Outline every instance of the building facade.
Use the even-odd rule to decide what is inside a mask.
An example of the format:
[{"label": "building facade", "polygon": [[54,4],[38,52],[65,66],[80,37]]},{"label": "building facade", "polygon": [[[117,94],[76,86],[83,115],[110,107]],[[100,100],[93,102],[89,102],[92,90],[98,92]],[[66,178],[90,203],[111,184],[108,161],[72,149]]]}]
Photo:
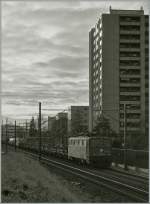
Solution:
[{"label": "building facade", "polygon": [[89,130],[91,133],[98,118],[101,114],[109,118],[112,129],[123,138],[125,133],[129,136],[131,140],[138,135],[143,135],[148,139],[148,117],[149,92],[148,88],[149,68],[149,16],[144,14],[143,9],[139,10],[114,10],[110,9],[110,14],[102,14],[95,26],[91,30],[89,33],[89,104],[90,102],[89,111]]},{"label": "building facade", "polygon": [[89,106],[70,106],[68,110],[68,134],[72,136],[77,136],[77,134],[83,132],[81,133],[86,132],[88,131],[89,112]]},{"label": "building facade", "polygon": [[49,132],[53,130],[52,129],[54,123],[56,119],[56,117],[52,117],[48,116],[48,130]]},{"label": "building facade", "polygon": [[64,112],[62,112],[58,113],[55,117],[48,117],[48,119],[49,123],[48,121],[49,126],[48,124],[49,130],[49,135],[51,139],[51,144],[52,142],[53,146],[57,146],[57,145],[61,147],[62,146],[67,146],[67,138],[68,140],[67,132],[68,122],[67,124],[68,118],[68,114]]},{"label": "building facade", "polygon": [[67,119],[68,117],[68,113],[64,112],[60,112],[56,115],[56,119],[65,119],[63,118]]}]

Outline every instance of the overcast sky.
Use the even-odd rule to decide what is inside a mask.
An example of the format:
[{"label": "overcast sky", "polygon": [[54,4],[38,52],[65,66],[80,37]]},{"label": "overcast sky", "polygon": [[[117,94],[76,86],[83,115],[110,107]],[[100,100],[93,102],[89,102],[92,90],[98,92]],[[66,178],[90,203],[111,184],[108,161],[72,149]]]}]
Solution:
[{"label": "overcast sky", "polygon": [[[148,1],[91,1],[75,1],[31,1],[24,2],[12,1],[2,2],[2,97],[2,111],[3,117],[7,117],[16,119],[23,118],[29,118],[36,113],[38,113],[38,101],[42,101],[42,108],[60,108],[64,109],[71,105],[88,105],[88,89],[89,91],[88,76],[89,72],[88,67],[88,43],[89,31],[95,24],[102,12],[107,13],[109,12],[109,6],[111,5],[112,9],[139,9],[142,5],[147,15],[148,13]],[[48,112],[44,111],[45,114],[53,114],[54,112]]]}]

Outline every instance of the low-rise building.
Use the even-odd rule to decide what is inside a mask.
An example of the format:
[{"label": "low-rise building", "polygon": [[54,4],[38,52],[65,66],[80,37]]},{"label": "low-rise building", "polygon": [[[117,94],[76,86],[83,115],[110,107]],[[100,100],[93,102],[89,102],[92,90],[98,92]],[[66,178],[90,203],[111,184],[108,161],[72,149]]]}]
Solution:
[{"label": "low-rise building", "polygon": [[70,136],[77,135],[79,133],[83,132],[87,132],[88,130],[89,111],[89,106],[70,106],[68,110],[68,133]]},{"label": "low-rise building", "polygon": [[49,115],[48,120],[48,131],[52,131],[52,128],[54,123],[56,119],[56,117],[50,117]]}]

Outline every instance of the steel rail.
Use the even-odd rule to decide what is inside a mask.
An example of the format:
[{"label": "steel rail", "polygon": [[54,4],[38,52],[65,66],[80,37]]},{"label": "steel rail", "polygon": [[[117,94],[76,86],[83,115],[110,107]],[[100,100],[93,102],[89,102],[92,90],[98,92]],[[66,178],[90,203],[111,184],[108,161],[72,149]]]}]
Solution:
[{"label": "steel rail", "polygon": [[110,170],[110,171],[106,169],[104,171],[96,170],[94,168],[93,173],[95,173],[111,179],[118,181],[122,183],[127,184],[131,186],[136,186],[134,187],[139,188],[143,190],[148,191],[149,187],[148,178],[143,180],[143,179],[136,177],[132,176],[132,174],[127,175],[123,173],[123,174],[119,172],[115,172]]},{"label": "steel rail", "polygon": [[[55,161],[53,160],[42,156],[41,158],[41,162],[55,167],[64,171],[68,172],[72,174],[80,177],[95,184],[97,184],[105,187],[111,190],[112,191],[117,192],[134,200],[140,202],[148,202],[148,195],[149,195],[148,191],[142,190],[144,189],[137,188],[133,186],[114,180],[113,179],[98,175],[93,173],[86,170],[86,171],[82,169],[65,164],[61,162]],[[30,152],[30,153],[25,151],[25,153],[27,153],[37,158],[38,156],[38,155],[34,153],[34,154]]]},{"label": "steel rail", "polygon": [[[67,165],[59,162],[55,161],[42,157],[42,161],[46,162],[46,163],[51,165],[52,164],[58,168],[60,168],[64,170],[64,171],[68,171],[69,169],[69,172],[79,176],[94,183],[96,183],[100,185],[108,188],[111,190],[118,192],[122,194],[130,197],[131,198],[137,200],[135,201],[146,202],[148,201],[148,192],[138,188],[136,188],[132,186],[116,181],[112,179],[109,179],[105,177],[98,175],[95,174],[84,170],[82,170],[78,168]],[[121,188],[117,188],[120,186]],[[136,195],[134,194],[132,193],[136,193]],[[122,187],[124,189],[121,189]],[[144,198],[147,197],[147,199]],[[111,186],[114,185],[116,186]],[[125,191],[126,189],[126,193]],[[140,193],[140,197],[139,195]]]},{"label": "steel rail", "polygon": [[132,174],[128,172],[124,172],[124,171],[111,168],[112,169],[106,170],[113,174],[114,173],[122,175],[125,177],[129,177],[127,176],[131,177],[136,180],[138,179],[140,181],[141,180],[145,182],[148,182],[148,177],[140,175],[134,174]]},{"label": "steel rail", "polygon": [[[70,166],[72,165],[65,164],[61,162],[55,161],[51,159],[41,156],[41,160],[40,161],[41,163],[45,163],[48,165],[54,166],[59,169],[61,169],[66,172],[68,172],[79,177],[98,185],[103,186],[112,191],[117,192],[134,200],[140,202],[148,202],[148,198],[149,192],[139,188],[134,187],[134,186],[123,183],[120,182],[110,178],[109,179],[107,174],[105,177],[95,173],[95,172],[93,173],[88,170],[84,170],[76,167]],[[19,148],[21,151],[37,159],[38,159],[38,154],[30,151],[24,150],[21,149],[23,148]]]}]

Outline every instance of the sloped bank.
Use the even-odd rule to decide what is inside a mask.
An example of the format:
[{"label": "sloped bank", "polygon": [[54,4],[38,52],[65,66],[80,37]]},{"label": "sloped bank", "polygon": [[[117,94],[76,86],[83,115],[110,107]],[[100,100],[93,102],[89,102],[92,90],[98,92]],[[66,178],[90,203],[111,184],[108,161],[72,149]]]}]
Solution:
[{"label": "sloped bank", "polygon": [[16,203],[25,202],[23,203],[30,202],[51,202],[49,203],[58,202],[117,202],[126,202],[126,199],[122,197],[109,192],[105,189],[101,189],[88,185],[90,184],[85,184],[82,180],[74,178],[69,178],[58,175],[55,173],[54,168],[52,171],[43,166],[37,161],[30,158],[22,153],[18,152],[17,153],[10,151],[6,154],[2,154],[2,198],[2,202],[18,202]]}]

